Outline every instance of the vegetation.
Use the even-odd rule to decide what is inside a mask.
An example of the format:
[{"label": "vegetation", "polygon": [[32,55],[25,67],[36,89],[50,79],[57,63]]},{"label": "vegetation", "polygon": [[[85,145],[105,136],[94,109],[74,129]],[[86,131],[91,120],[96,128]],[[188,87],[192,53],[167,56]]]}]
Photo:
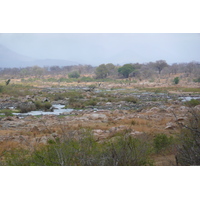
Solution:
[{"label": "vegetation", "polygon": [[132,136],[120,135],[117,137],[115,141],[109,141],[102,143],[97,143],[89,132],[84,132],[81,137],[77,138],[72,136],[67,138],[63,141],[55,140],[50,140],[48,145],[39,148],[31,152],[20,149],[14,151],[10,151],[6,153],[5,161],[4,165],[25,166],[86,166],[133,166],[148,165],[152,165],[152,161],[149,156],[151,152],[151,149],[147,143],[144,138],[138,139],[131,137]]},{"label": "vegetation", "polygon": [[175,77],[173,81],[175,83],[173,84],[178,84],[180,80],[179,77]]},{"label": "vegetation", "polygon": [[96,68],[95,72],[97,80],[98,79],[103,79],[107,77],[108,75],[108,70],[105,64],[104,64],[100,65],[100,66]]},{"label": "vegetation", "polygon": [[33,103],[31,102],[21,103],[18,107],[20,113],[26,113],[32,111],[38,110],[47,111],[52,107],[52,104],[49,102],[43,102],[37,101]]},{"label": "vegetation", "polygon": [[2,109],[1,111],[0,109],[0,113],[2,113],[6,116],[13,116],[12,112],[13,114],[13,111],[9,109]]},{"label": "vegetation", "polygon": [[181,128],[181,133],[179,137],[179,144],[176,145],[177,151],[176,158],[178,166],[179,165],[185,165],[183,166],[192,165],[200,165],[200,119],[200,113],[193,110],[191,110],[190,115],[190,117],[186,125],[182,124],[180,124]]},{"label": "vegetation", "polygon": [[154,143],[154,148],[157,154],[158,153],[159,153],[167,149],[171,145],[173,141],[173,137],[172,136],[168,137],[164,134],[159,134],[157,135],[156,135],[153,141]]},{"label": "vegetation", "polygon": [[185,105],[190,107],[194,107],[198,105],[200,105],[200,100],[195,99],[191,99],[190,101],[185,102]]},{"label": "vegetation", "polygon": [[79,78],[80,76],[80,74],[76,71],[74,71],[68,74],[69,79],[70,78]]},{"label": "vegetation", "polygon": [[124,65],[118,69],[119,74],[122,74],[124,78],[128,78],[130,73],[132,73],[134,70],[133,66],[130,64],[126,64]]},{"label": "vegetation", "polygon": [[194,82],[196,82],[200,83],[200,77],[196,79],[194,79]]},{"label": "vegetation", "polygon": [[167,61],[161,60],[157,61],[156,60],[156,64],[155,62],[154,66],[158,71],[160,75],[161,73],[161,72],[164,68],[168,66],[169,65],[165,62]]},{"label": "vegetation", "polygon": [[[199,136],[199,118],[198,107],[193,107],[200,105],[200,101],[196,99],[186,102],[180,100],[178,95],[200,94],[199,84],[200,70],[200,64],[196,62],[184,63],[175,63],[169,66],[164,60],[154,62],[144,63],[130,63],[122,66],[109,63],[93,67],[89,65],[57,66],[49,66],[43,67],[35,66],[18,69],[19,68],[0,69],[0,76],[1,116],[0,120],[1,134],[0,160],[2,165],[46,165],[101,166],[119,166],[162,165],[169,164],[159,162],[160,157],[165,161],[169,156],[175,166],[175,155],[177,165],[199,165],[200,145]],[[74,108],[72,112],[57,116],[24,117],[23,119],[13,116],[13,112],[27,112],[35,110],[49,111],[54,103],[65,104],[67,108]],[[177,111],[177,119],[174,119],[173,110]],[[43,137],[48,139],[48,143],[41,141]],[[18,110],[13,110],[8,108],[16,106]]]}]

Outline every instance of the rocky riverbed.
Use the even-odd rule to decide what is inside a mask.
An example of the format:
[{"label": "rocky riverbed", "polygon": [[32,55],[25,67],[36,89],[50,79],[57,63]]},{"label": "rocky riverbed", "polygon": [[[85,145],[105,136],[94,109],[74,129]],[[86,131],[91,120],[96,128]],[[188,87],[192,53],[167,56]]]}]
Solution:
[{"label": "rocky riverbed", "polygon": [[57,89],[46,88],[48,89],[36,89],[32,95],[21,96],[17,97],[4,95],[0,100],[0,104],[1,110],[6,109],[14,112],[18,109],[19,105],[29,105],[33,104],[37,101],[51,103],[54,107],[54,112],[34,111],[27,113],[20,114],[19,112],[13,116],[5,116],[2,110],[0,121],[0,141],[2,145],[4,144],[14,145],[15,147],[22,146],[25,148],[33,149],[38,145],[44,145],[50,140],[61,139],[69,135],[77,136],[86,132],[89,132],[94,135],[96,141],[100,142],[106,140],[111,140],[116,137],[118,133],[124,133],[136,137],[146,134],[153,136],[160,133],[164,133],[170,135],[178,132],[180,123],[185,124],[192,109],[200,111],[200,106],[188,107],[181,99],[194,98],[199,98],[199,94],[185,94],[159,93],[142,91],[135,89],[98,89],[91,91],[85,91],[84,87],[76,90],[63,88]]}]

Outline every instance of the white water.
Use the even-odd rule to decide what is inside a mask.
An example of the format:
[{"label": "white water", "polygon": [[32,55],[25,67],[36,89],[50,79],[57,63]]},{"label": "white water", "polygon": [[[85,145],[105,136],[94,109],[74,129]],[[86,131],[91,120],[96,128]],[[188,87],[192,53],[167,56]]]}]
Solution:
[{"label": "white water", "polygon": [[53,105],[54,109],[55,108],[53,112],[36,111],[33,111],[25,113],[13,113],[13,115],[21,115],[19,116],[23,115],[25,116],[30,115],[34,116],[39,115],[59,115],[66,112],[68,113],[72,111],[74,109],[64,109],[65,105],[57,104],[58,105]]},{"label": "white water", "polygon": [[183,102],[192,100],[193,99],[200,99],[200,97],[193,97],[187,96],[189,97],[179,97],[179,100],[180,98]]}]

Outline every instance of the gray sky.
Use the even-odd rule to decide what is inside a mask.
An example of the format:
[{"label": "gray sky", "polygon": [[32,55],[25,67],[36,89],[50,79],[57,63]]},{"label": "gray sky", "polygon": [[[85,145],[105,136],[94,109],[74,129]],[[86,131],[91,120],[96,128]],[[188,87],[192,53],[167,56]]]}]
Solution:
[{"label": "gray sky", "polygon": [[108,63],[121,64],[131,62],[141,62],[139,63],[154,61],[161,59],[165,60],[170,64],[176,62],[181,62],[200,61],[200,34],[186,33],[178,33],[174,34],[168,33],[142,33],[144,34],[136,33],[59,33],[4,33],[0,33],[0,43],[10,49],[20,54],[38,59],[60,59],[69,60],[85,64],[98,65],[104,63]]}]

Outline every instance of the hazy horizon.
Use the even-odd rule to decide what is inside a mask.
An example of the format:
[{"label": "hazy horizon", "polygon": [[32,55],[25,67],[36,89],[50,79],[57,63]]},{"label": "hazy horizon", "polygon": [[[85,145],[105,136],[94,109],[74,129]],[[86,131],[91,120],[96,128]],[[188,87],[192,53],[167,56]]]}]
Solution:
[{"label": "hazy horizon", "polygon": [[196,33],[0,33],[0,44],[17,53],[36,59],[57,59],[73,61],[82,64],[89,64],[96,66],[103,63],[124,64],[122,63],[136,62],[143,63],[162,59],[167,61],[167,63],[174,63],[196,61],[200,61],[199,53],[200,51],[200,34]]}]

